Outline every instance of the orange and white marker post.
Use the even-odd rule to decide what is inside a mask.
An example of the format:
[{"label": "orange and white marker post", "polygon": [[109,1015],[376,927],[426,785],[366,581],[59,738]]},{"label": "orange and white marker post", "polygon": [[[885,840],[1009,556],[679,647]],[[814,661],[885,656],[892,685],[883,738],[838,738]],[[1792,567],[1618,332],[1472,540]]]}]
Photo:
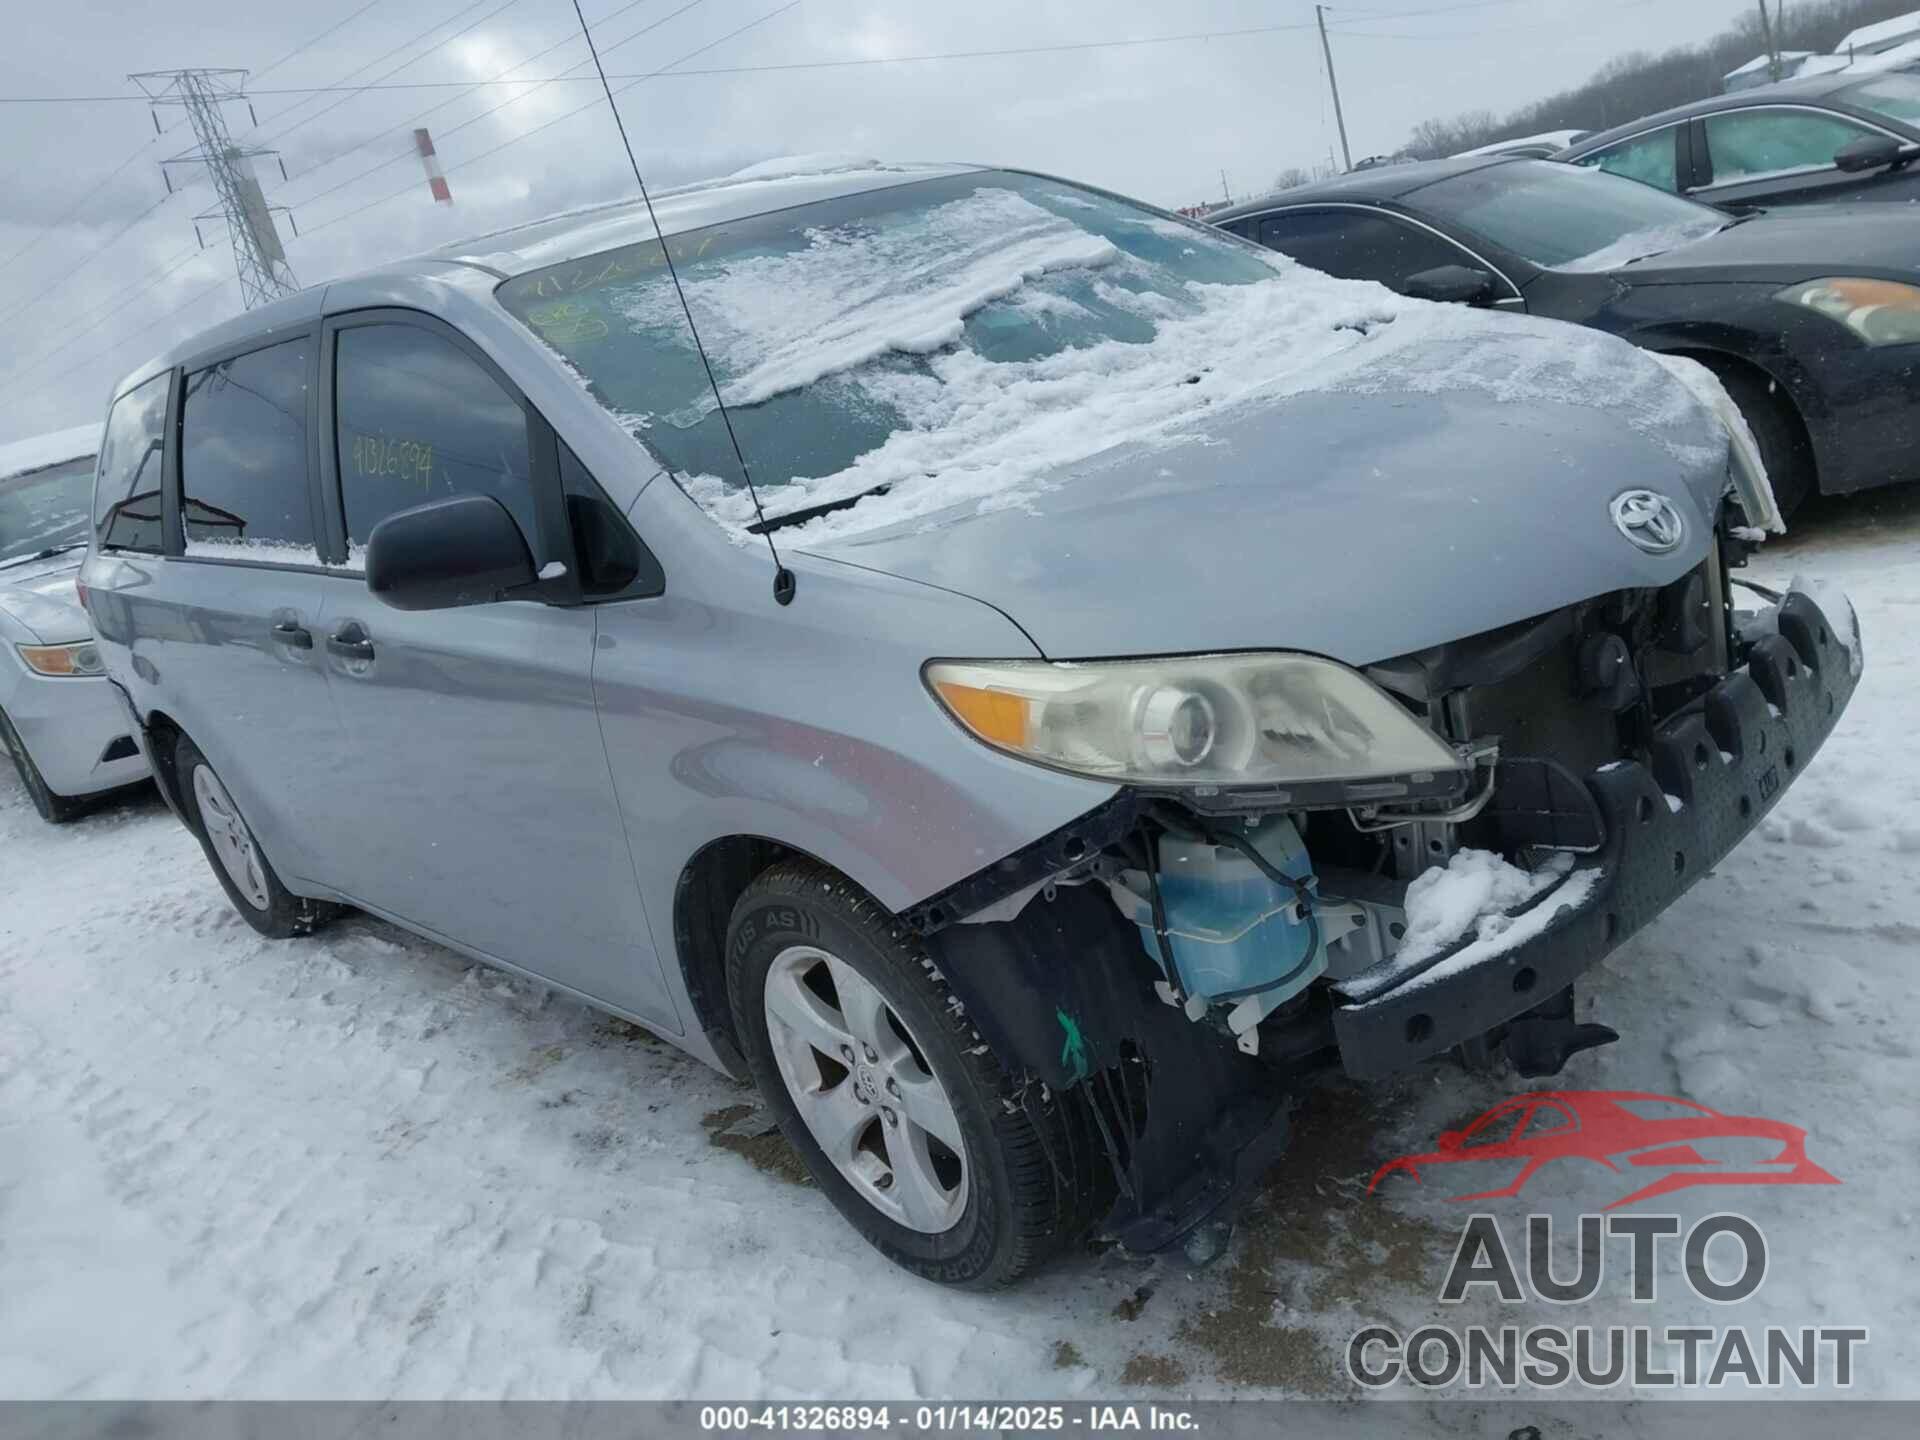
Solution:
[{"label": "orange and white marker post", "polygon": [[430,190],[436,203],[451,204],[450,188],[439,163],[429,131],[425,128],[417,128],[413,132],[417,150],[421,157],[428,178]]}]

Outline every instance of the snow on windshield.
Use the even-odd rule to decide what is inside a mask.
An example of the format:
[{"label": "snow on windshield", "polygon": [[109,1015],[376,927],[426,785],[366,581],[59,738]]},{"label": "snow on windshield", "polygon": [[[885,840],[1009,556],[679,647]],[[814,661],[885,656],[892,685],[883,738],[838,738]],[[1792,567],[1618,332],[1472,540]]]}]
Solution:
[{"label": "snow on windshield", "polygon": [[[870,361],[890,351],[925,355],[957,342],[966,317],[1050,271],[1108,266],[1122,257],[1115,246],[1007,189],[984,189],[918,214],[911,224],[810,230],[804,251],[741,258],[706,273],[696,268],[683,281],[709,350],[725,358],[731,377],[721,389],[728,405],[748,406]],[[637,325],[668,329],[681,322],[678,300],[666,286],[637,285],[620,311]]]},{"label": "snow on windshield", "polygon": [[[1071,468],[1117,448],[1191,440],[1227,408],[1313,391],[1476,393],[1516,404],[1548,402],[1608,410],[1692,466],[1723,458],[1726,438],[1686,388],[1627,342],[1562,324],[1410,300],[1373,283],[1340,280],[1106,197],[1023,176],[937,181],[953,189],[809,227],[804,216],[761,217],[752,233],[688,237],[679,272],[769,517],[863,497],[785,532],[810,545],[886,526],[1027,505]],[[743,542],[757,513],[736,475],[703,373],[693,363],[677,301],[656,258],[625,251],[518,278],[502,288],[503,301],[566,360],[627,429],[664,455],[680,486]]]},{"label": "snow on windshield", "polygon": [[1671,251],[1723,229],[1724,221],[1710,216],[1702,216],[1694,219],[1633,231],[1588,254],[1552,267],[1567,272],[1590,273],[1615,269],[1633,262]]}]

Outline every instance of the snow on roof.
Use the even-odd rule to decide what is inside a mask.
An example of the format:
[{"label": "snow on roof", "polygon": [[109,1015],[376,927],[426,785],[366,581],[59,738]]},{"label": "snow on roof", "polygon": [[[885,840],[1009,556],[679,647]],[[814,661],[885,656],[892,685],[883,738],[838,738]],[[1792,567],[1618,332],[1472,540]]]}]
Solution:
[{"label": "snow on roof", "polygon": [[[1729,90],[1741,89],[1765,83],[1771,78],[1771,57],[1764,53],[1723,75],[1723,87]],[[1783,51],[1780,56],[1781,64],[1781,79],[1796,78],[1803,73],[1806,62],[1816,57],[1816,51]]]},{"label": "snow on roof", "polygon": [[[660,228],[670,235],[788,207],[980,168],[968,165],[893,163],[832,153],[775,158],[720,177],[651,192]],[[479,236],[430,252],[436,258],[482,263],[510,275],[654,238],[654,218],[636,197],[564,211],[527,224]]]},{"label": "snow on roof", "polygon": [[1920,65],[1920,37],[1868,55],[1858,56],[1852,64],[1838,67],[1848,74],[1871,75]]},{"label": "snow on roof", "polygon": [[1920,11],[1915,11],[1858,28],[1847,35],[1834,49],[1837,54],[1878,52],[1912,39],[1920,38]]},{"label": "snow on roof", "polygon": [[11,476],[69,460],[90,457],[98,453],[103,431],[101,423],[91,423],[52,433],[26,438],[0,446],[0,477]]},{"label": "snow on roof", "polygon": [[1551,145],[1558,149],[1564,149],[1574,144],[1592,132],[1588,130],[1572,129],[1541,132],[1537,134],[1507,138],[1496,142],[1460,152],[1454,158],[1498,154],[1515,147],[1531,145]]}]

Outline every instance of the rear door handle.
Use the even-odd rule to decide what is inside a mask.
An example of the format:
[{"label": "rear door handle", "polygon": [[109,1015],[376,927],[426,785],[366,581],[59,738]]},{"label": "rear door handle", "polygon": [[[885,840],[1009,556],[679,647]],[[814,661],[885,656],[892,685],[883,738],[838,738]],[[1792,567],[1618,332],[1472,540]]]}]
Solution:
[{"label": "rear door handle", "polygon": [[276,641],[292,648],[310,650],[313,644],[312,634],[308,629],[291,620],[285,620],[272,625],[272,635]]},{"label": "rear door handle", "polygon": [[357,622],[348,622],[327,639],[327,647],[331,653],[350,659],[371,661],[375,656],[375,648],[365,629]]}]

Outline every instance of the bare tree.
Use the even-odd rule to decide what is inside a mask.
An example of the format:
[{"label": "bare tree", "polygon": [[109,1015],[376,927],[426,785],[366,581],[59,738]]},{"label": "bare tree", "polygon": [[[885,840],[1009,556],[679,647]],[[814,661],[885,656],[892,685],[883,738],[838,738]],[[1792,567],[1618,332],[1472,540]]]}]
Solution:
[{"label": "bare tree", "polygon": [[[1658,52],[1639,51],[1605,62],[1587,83],[1521,108],[1499,119],[1485,109],[1421,122],[1413,128],[1405,151],[1415,159],[1435,158],[1522,135],[1569,129],[1603,129],[1720,92],[1722,76],[1765,49],[1758,14],[1748,12],[1723,32],[1700,45]],[[1854,28],[1914,11],[1917,0],[1798,0],[1773,22],[1775,43],[1783,50],[1829,51]]]}]

